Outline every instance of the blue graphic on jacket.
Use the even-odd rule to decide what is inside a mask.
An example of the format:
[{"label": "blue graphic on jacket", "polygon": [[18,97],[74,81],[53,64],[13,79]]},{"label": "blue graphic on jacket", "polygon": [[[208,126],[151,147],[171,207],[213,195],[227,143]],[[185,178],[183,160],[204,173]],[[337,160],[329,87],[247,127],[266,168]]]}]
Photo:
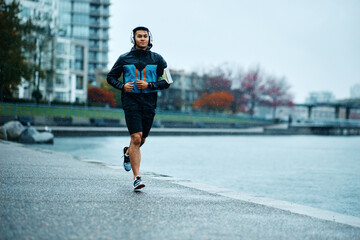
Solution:
[{"label": "blue graphic on jacket", "polygon": [[130,65],[125,65],[123,66],[124,72],[124,83],[133,82],[134,82],[134,87],[131,93],[145,93],[156,92],[159,90],[153,90],[148,88],[146,89],[140,90],[137,85],[136,82],[137,79],[142,80],[144,80],[149,83],[150,82],[156,82],[158,78],[156,71],[157,69],[157,65],[146,65],[143,70],[139,70],[135,67],[136,66],[132,64]]}]

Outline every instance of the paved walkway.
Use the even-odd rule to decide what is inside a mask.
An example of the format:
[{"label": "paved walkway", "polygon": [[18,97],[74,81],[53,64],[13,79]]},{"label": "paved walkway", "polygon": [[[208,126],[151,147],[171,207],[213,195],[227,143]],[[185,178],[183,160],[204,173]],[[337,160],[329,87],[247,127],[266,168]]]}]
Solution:
[{"label": "paved walkway", "polygon": [[213,192],[200,187],[194,183],[162,176],[156,176],[144,173],[143,177],[148,186],[141,192],[133,192],[131,174],[119,169],[112,168],[96,162],[87,162],[65,154],[36,149],[32,146],[25,146],[14,143],[0,141],[0,172],[1,176],[0,195],[1,204],[0,239],[360,239],[360,226],[329,221],[295,213],[252,201],[225,195],[226,191],[221,195],[221,191]]}]

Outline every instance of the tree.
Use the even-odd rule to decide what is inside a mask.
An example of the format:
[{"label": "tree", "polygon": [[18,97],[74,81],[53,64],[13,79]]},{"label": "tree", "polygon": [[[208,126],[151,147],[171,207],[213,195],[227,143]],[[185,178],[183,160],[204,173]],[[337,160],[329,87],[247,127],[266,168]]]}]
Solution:
[{"label": "tree", "polygon": [[223,111],[228,110],[234,100],[234,98],[230,93],[223,91],[220,92],[206,93],[203,94],[201,98],[196,99],[193,104],[193,108],[195,108],[202,109],[206,111],[210,110]]},{"label": "tree", "polygon": [[116,102],[114,97],[114,93],[104,89],[96,87],[89,87],[88,90],[88,100],[89,104],[93,103],[102,104],[109,104],[109,106],[114,107],[116,107]]},{"label": "tree", "polygon": [[18,15],[20,11],[19,3],[15,1],[7,4],[5,0],[0,0],[0,40],[1,44],[0,53],[0,100],[3,101],[7,98],[12,97],[13,93],[21,83],[21,79],[23,78],[27,80],[31,79],[32,71],[34,67],[33,63],[26,58],[26,53],[31,51],[35,48],[34,43],[31,38],[27,38],[35,27],[31,21],[22,22]]},{"label": "tree", "polygon": [[119,90],[113,87],[107,83],[106,79],[101,79],[100,82],[100,88],[101,88],[114,94],[114,98],[116,103],[116,107],[122,107],[122,101],[121,99],[122,91]]},{"label": "tree", "polygon": [[290,86],[286,83],[285,79],[281,79],[279,80],[273,77],[269,77],[266,81],[264,91],[264,98],[262,102],[262,104],[269,106],[273,108],[273,119],[275,119],[276,113],[276,108],[279,106],[293,106],[293,99],[292,95],[288,92],[290,88]]},{"label": "tree", "polygon": [[240,78],[240,86],[241,84],[239,91],[241,94],[239,105],[245,105],[247,112],[248,112],[252,115],[254,114],[254,110],[257,104],[261,102],[265,88],[263,79],[260,75],[260,71],[258,67],[257,69],[253,70],[250,71]]},{"label": "tree", "polygon": [[205,90],[208,92],[214,92],[223,91],[230,92],[231,85],[231,81],[224,76],[220,74],[216,75],[205,75],[205,80],[204,82],[205,86]]},{"label": "tree", "polygon": [[221,66],[221,65],[214,68],[209,72],[204,75],[204,88],[205,92],[211,93],[212,92],[216,92],[223,91],[230,92],[231,86],[231,82],[230,78],[232,73],[231,70],[224,65]]},{"label": "tree", "polygon": [[[42,79],[46,79],[48,77],[47,75],[53,76],[54,70],[52,55],[49,60],[45,57],[49,56],[49,46],[52,39],[49,23],[50,19],[34,19],[40,21],[47,22],[48,26],[42,26],[36,25],[33,29],[31,36],[32,39],[35,44],[35,47],[33,51],[28,54],[32,56],[34,66],[32,69],[32,82],[35,88],[32,95],[35,99],[37,103],[43,98],[42,94],[40,90],[40,83]],[[47,61],[51,61],[51,68],[46,71],[44,69]]]}]

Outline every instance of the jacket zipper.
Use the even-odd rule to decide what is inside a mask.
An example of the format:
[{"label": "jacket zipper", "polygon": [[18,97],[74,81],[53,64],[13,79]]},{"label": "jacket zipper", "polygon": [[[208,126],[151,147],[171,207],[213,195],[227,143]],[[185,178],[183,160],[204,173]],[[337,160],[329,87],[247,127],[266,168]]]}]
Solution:
[{"label": "jacket zipper", "polygon": [[[138,71],[136,67],[136,79],[137,81],[138,79]],[[144,82],[145,80],[145,76],[146,66],[143,71],[144,71]],[[141,70],[140,72],[140,79],[139,80],[142,80],[141,77]],[[143,90],[141,88],[140,92],[142,93]]]}]

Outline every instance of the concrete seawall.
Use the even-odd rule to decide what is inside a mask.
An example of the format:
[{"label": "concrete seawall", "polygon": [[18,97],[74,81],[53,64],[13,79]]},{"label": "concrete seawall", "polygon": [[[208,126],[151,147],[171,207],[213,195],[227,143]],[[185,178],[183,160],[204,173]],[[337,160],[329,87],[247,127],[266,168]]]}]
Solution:
[{"label": "concrete seawall", "polygon": [[[355,132],[347,131],[348,132],[342,131],[327,132],[329,131],[319,132],[308,127],[288,128],[286,124],[280,124],[268,127],[238,128],[160,128],[152,127],[150,134],[152,136],[199,136],[230,135],[250,135],[254,136],[259,135],[277,136],[286,135],[324,135],[359,136],[359,131]],[[103,127],[59,126],[50,126],[50,128],[55,136],[55,137],[66,136],[128,136],[129,134],[126,127]],[[38,131],[44,131],[45,127],[36,127]]]},{"label": "concrete seawall", "polygon": [[[263,135],[264,133],[263,128],[237,129],[219,129],[213,128],[209,129],[185,128],[152,128],[150,134],[153,136],[180,135],[184,136],[189,135],[195,136],[193,135]],[[56,126],[52,127],[49,127],[55,136],[127,136],[129,135],[128,131],[126,127],[63,127]],[[35,127],[40,131],[44,131],[44,127]]]}]

